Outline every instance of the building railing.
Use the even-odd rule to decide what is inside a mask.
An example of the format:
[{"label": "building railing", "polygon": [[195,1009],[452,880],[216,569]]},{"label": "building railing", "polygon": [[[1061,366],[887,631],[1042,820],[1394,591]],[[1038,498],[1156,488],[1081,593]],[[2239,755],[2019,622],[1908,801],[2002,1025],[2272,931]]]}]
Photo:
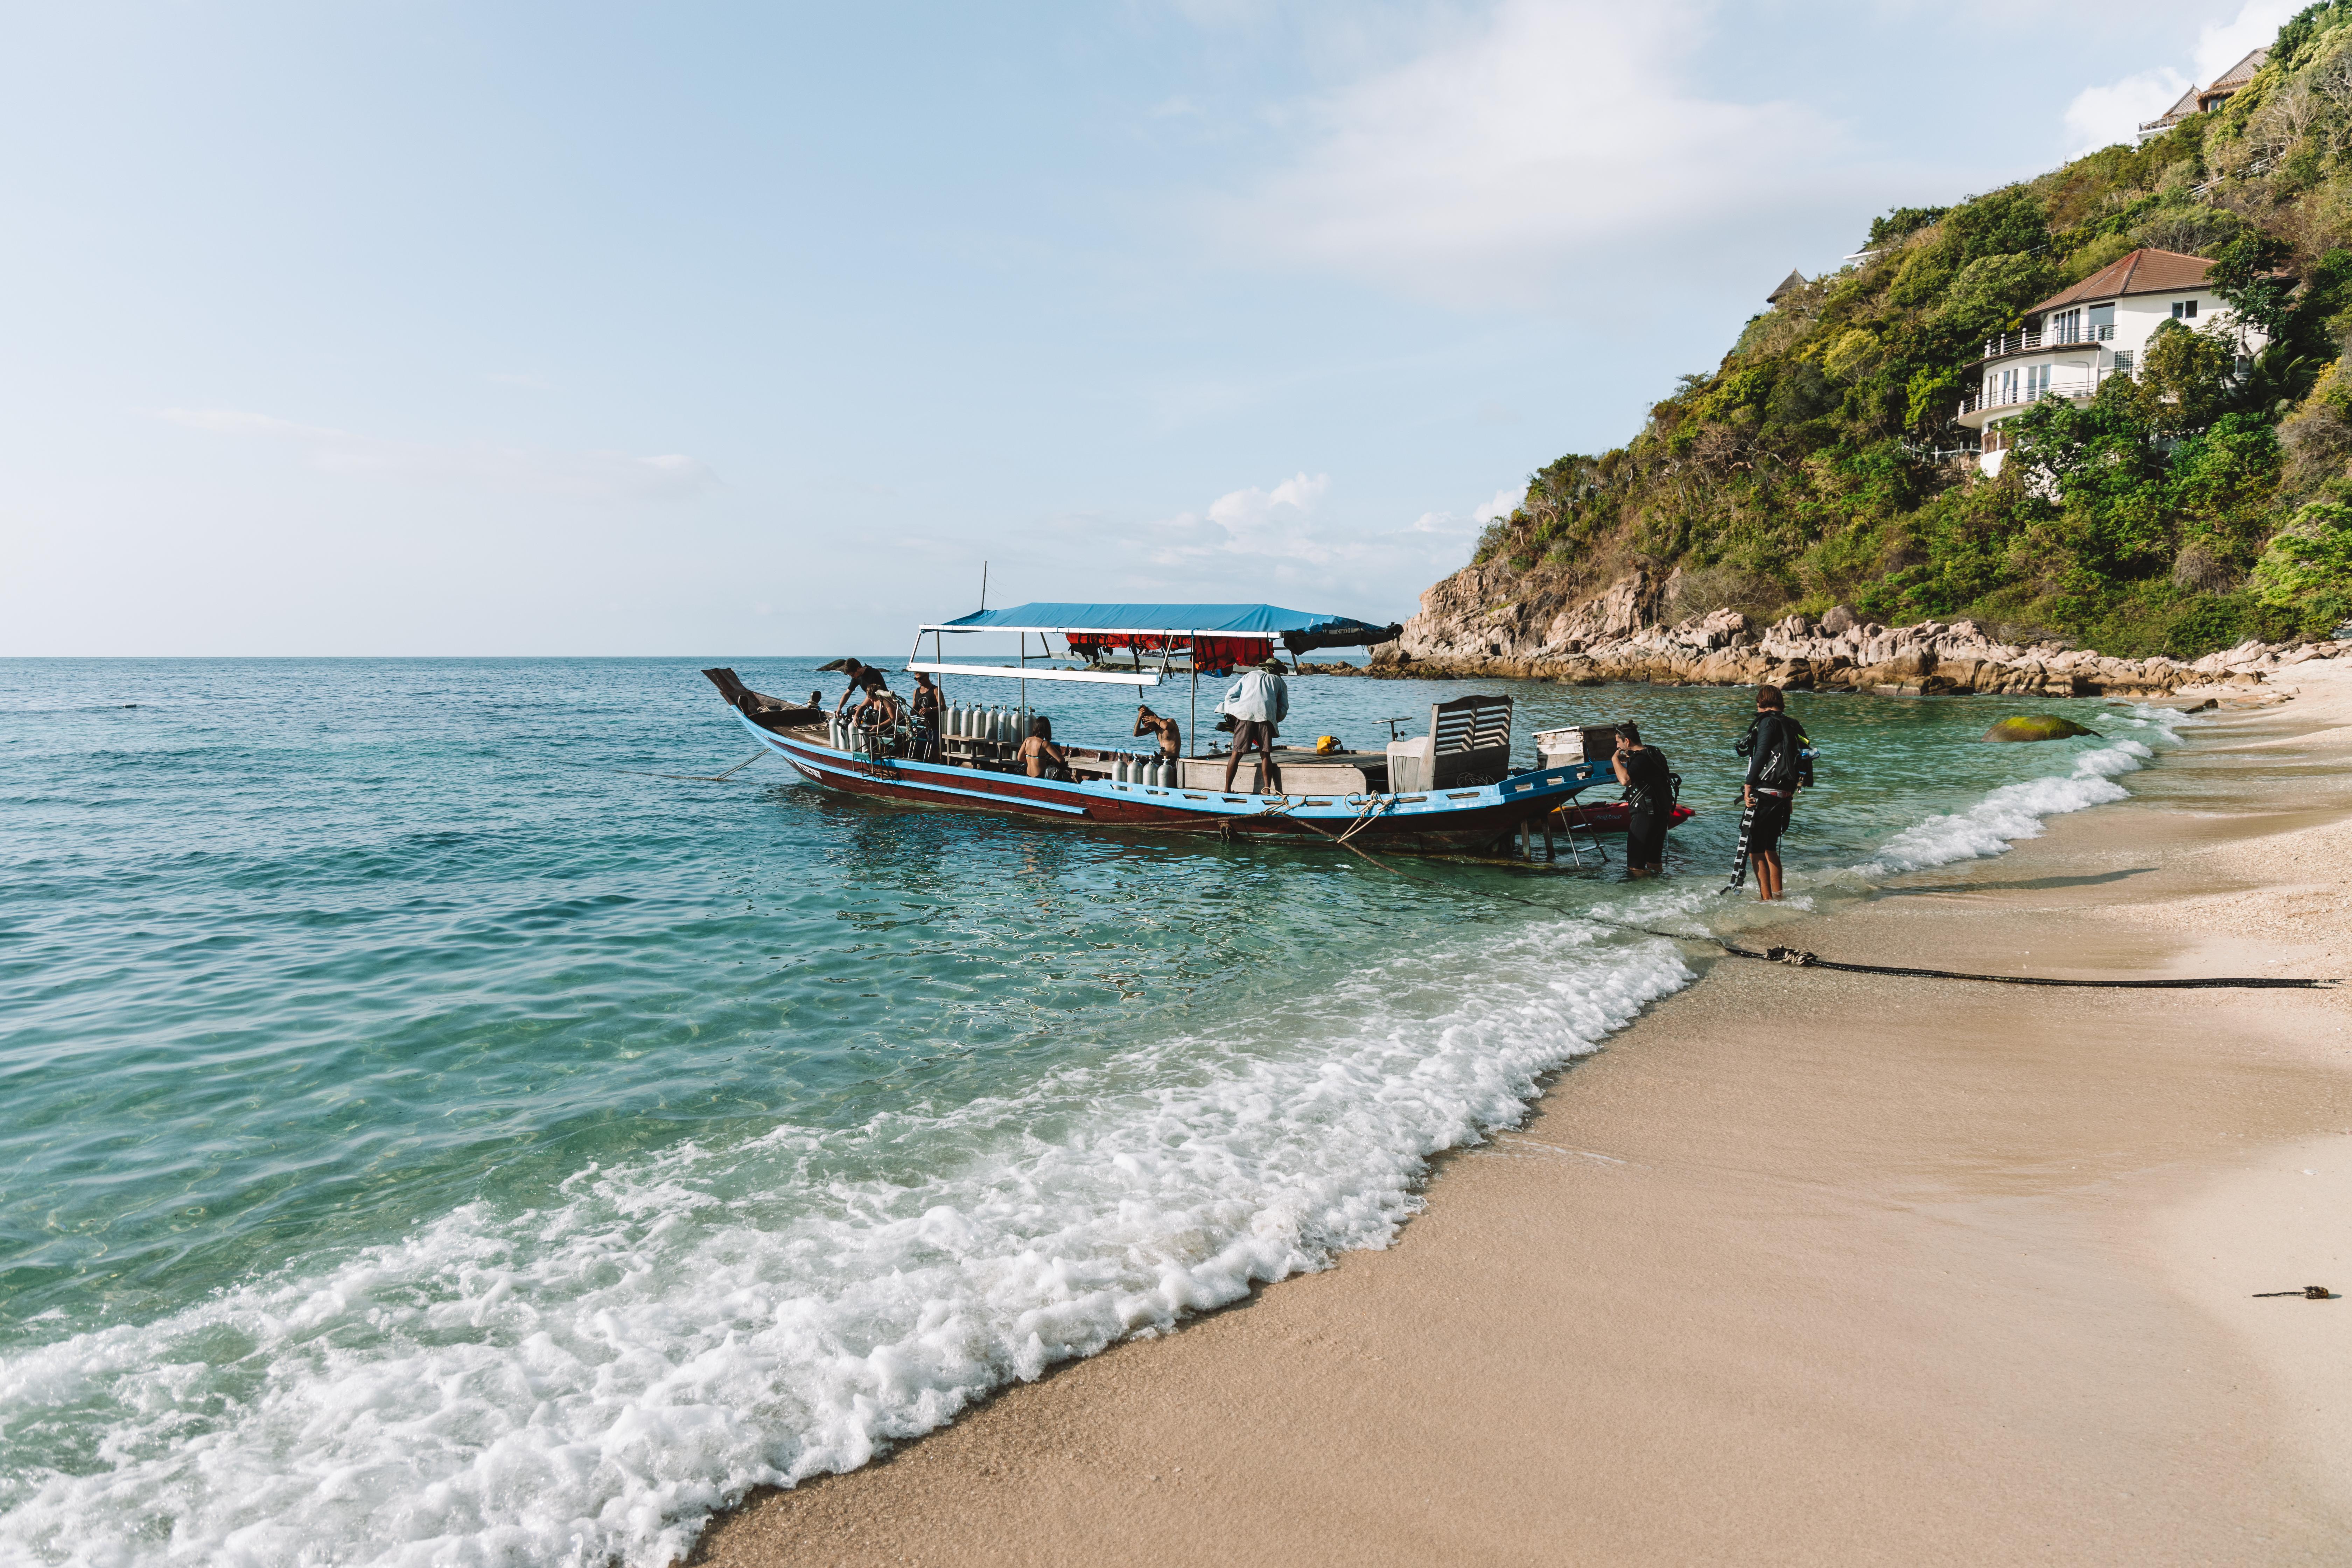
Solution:
[{"label": "building railing", "polygon": [[2118,355],[2118,364],[2113,369],[2094,372],[2086,383],[2081,376],[2070,376],[2046,384],[2029,387],[2021,383],[2014,387],[2000,387],[1989,392],[1981,391],[1965,395],[1957,413],[1963,415],[1991,409],[2027,406],[2050,395],[2071,398],[2090,397],[2105,379],[2119,374],[2129,378],[2134,374],[2130,356]]},{"label": "building railing", "polygon": [[2072,323],[2049,330],[2031,329],[1999,336],[1987,342],[1983,357],[1988,358],[2052,347],[2111,341],[2116,334],[2112,323],[2096,325]]}]

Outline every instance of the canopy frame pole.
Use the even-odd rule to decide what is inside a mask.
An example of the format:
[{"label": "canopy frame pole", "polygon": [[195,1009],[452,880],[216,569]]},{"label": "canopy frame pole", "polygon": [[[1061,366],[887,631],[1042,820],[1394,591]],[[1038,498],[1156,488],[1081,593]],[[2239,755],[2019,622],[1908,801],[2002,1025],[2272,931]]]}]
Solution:
[{"label": "canopy frame pole", "polygon": [[[1198,714],[1199,672],[1196,661],[1192,673],[1192,697],[1191,718],[1194,750],[1192,754],[1197,756],[1207,755],[1200,748],[1200,737]],[[1180,787],[1183,781],[1180,778]]]}]

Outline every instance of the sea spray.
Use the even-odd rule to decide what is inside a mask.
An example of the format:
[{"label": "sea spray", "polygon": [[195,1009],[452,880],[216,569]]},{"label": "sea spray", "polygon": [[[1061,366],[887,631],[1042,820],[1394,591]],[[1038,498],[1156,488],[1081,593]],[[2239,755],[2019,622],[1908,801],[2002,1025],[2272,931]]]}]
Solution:
[{"label": "sea spray", "polygon": [[[1414,1205],[1426,1156],[1519,1117],[1538,1079],[1688,976],[1672,944],[1601,928],[1578,911],[1743,925],[1777,915],[1712,893],[1728,854],[1744,698],[1697,689],[1517,688],[1523,730],[1632,711],[1672,756],[1699,816],[1674,835],[1664,883],[1517,877],[1429,862],[1433,889],[1326,852],[1076,833],[845,802],[775,775],[721,789],[647,779],[736,732],[688,661],[382,661],[343,665],[161,661],[41,665],[0,696],[23,740],[0,759],[0,908],[16,939],[0,964],[17,1118],[0,1136],[19,1179],[0,1198],[15,1318],[0,1318],[0,1560],[660,1563],[747,1487],[855,1465],[880,1446],[947,1420],[977,1393],[1390,1235]],[[2084,742],[2021,749],[1975,744],[1998,703],[1791,698],[1826,754],[1786,849],[1798,891],[1850,889],[1890,870],[1986,851],[2145,760]],[[1324,730],[1379,737],[1382,716],[1453,689],[1328,681],[1299,689]],[[1056,704],[1070,742],[1122,748],[1132,703],[1081,688]],[[2172,717],[2103,710],[2094,727],[2159,746]],[[741,672],[761,690],[816,684],[807,662]],[[1481,897],[1489,889],[1559,902],[1558,916]]]},{"label": "sea spray", "polygon": [[[750,1488],[862,1465],[881,1445],[937,1427],[979,1394],[1362,1247],[1382,1246],[1414,1208],[1424,1160],[1520,1116],[1540,1074],[1593,1046],[1690,974],[1667,942],[1619,941],[1560,920],[1470,948],[1443,944],[1360,973],[1329,999],[1340,1033],[1297,1046],[1181,1037],[921,1123],[898,1119],[838,1133],[784,1127],[734,1150],[688,1147],[567,1182],[561,1205],[507,1215],[475,1205],[320,1276],[290,1272],[153,1323],[79,1335],[0,1364],[0,1405],[19,1422],[113,1410],[109,1465],[98,1474],[19,1478],[0,1539],[44,1561],[139,1562],[164,1531],[176,1555],[263,1564],[334,1552],[341,1561],[595,1563],[611,1553],[652,1568],[684,1552],[702,1514]],[[798,1173],[845,1163],[843,1146],[908,1139],[957,1153],[896,1180],[812,1185]],[[1487,978],[1436,1016],[1398,1014],[1385,998],[1428,994],[1473,963]]]}]

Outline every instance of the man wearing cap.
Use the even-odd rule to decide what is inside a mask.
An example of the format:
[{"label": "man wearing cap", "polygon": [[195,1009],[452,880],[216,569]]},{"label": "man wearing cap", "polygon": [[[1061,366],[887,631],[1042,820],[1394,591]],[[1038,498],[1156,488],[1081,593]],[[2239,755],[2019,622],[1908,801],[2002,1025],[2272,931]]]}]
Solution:
[{"label": "man wearing cap", "polygon": [[1287,714],[1287,694],[1279,660],[1270,656],[1257,668],[1247,672],[1227,690],[1217,710],[1235,720],[1234,740],[1225,773],[1224,788],[1230,792],[1244,752],[1255,747],[1263,756],[1265,779],[1263,794],[1281,794],[1279,776],[1273,752],[1278,724]]}]

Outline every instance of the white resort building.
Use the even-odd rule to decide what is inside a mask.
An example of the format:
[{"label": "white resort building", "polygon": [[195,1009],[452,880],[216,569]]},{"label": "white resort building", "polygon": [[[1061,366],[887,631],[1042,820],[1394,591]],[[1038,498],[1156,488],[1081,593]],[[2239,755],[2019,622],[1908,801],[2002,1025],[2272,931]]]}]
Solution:
[{"label": "white resort building", "polygon": [[[2147,342],[2162,323],[2172,320],[2194,330],[2229,313],[2204,283],[2212,262],[2183,254],[2145,248],[2135,251],[2027,311],[2022,330],[1989,341],[1982,351],[1980,384],[1959,405],[1958,422],[1982,434],[1980,466],[1987,474],[1998,474],[2008,444],[2001,425],[2047,395],[2063,396],[2077,405],[2087,404],[2102,383],[2114,374],[2132,375]],[[2242,331],[2242,354],[2256,352],[2268,339],[2250,327]]]}]

